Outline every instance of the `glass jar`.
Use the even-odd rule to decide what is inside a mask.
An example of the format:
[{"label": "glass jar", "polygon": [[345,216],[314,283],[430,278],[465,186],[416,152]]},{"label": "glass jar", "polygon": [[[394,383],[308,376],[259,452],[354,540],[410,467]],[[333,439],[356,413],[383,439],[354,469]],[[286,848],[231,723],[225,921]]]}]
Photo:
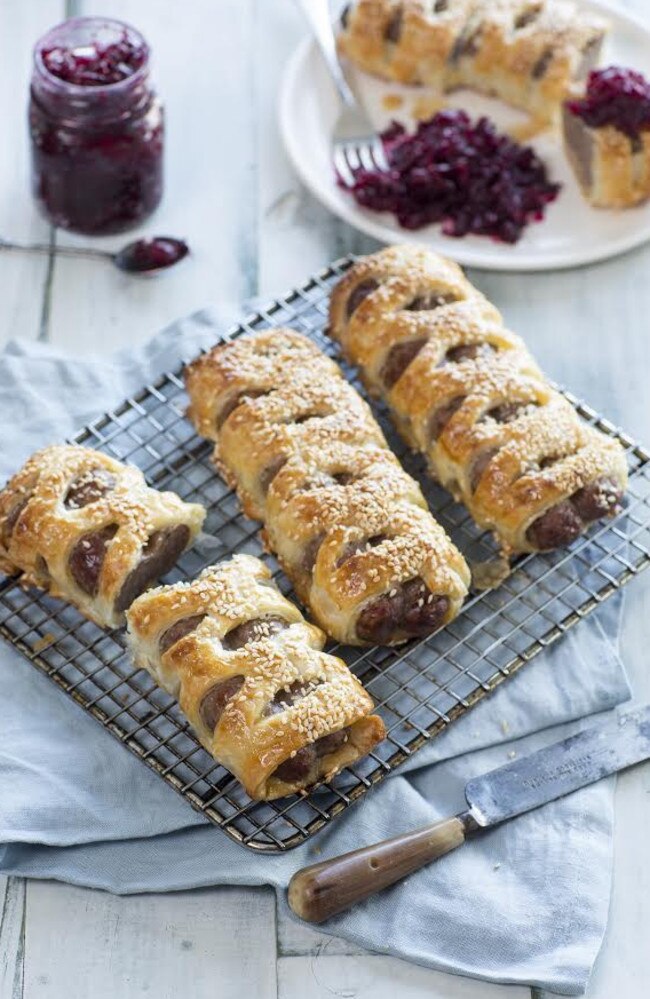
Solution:
[{"label": "glass jar", "polygon": [[162,197],[164,120],[162,106],[149,82],[149,48],[143,37],[133,28],[117,20],[95,17],[68,19],[43,36],[36,44],[30,94],[29,121],[32,155],[32,191],[43,214],[53,224],[80,233],[99,235],[121,232],[138,225],[154,211]]}]

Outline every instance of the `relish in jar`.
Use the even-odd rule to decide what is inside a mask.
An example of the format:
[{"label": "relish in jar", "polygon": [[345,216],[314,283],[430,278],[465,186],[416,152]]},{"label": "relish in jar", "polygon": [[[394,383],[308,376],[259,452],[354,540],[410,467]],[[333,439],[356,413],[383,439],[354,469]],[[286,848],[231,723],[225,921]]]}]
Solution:
[{"label": "relish in jar", "polygon": [[160,203],[163,185],[163,109],[149,81],[149,48],[143,37],[133,28],[117,20],[95,17],[70,18],[47,33],[35,46],[29,110],[29,122],[32,152],[32,189],[41,211],[53,224],[80,233],[99,235],[126,231],[144,221]]}]

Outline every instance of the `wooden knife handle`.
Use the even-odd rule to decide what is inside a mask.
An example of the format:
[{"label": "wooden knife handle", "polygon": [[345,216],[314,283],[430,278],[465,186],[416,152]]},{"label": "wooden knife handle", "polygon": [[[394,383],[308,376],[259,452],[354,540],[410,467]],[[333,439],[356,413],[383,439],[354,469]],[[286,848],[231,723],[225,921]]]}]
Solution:
[{"label": "wooden knife handle", "polygon": [[443,820],[427,827],[392,838],[299,870],[291,879],[288,889],[288,902],[293,912],[306,921],[318,923],[346,909],[403,878],[464,843],[468,829],[464,814]]}]

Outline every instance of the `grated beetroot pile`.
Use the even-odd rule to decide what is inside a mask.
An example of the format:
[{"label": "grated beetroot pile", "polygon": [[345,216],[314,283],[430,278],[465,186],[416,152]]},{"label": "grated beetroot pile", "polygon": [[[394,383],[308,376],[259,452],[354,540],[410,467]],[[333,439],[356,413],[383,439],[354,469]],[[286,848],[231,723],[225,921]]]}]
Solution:
[{"label": "grated beetroot pile", "polygon": [[588,76],[585,98],[567,102],[568,109],[574,114],[583,119],[588,126],[597,128],[608,125],[613,125],[633,138],[637,137],[641,130],[650,128],[650,82],[640,73],[629,69],[613,66],[602,70],[592,71]]},{"label": "grated beetroot pile", "polygon": [[498,241],[513,243],[518,241],[527,223],[543,219],[545,206],[557,197],[560,186],[549,181],[546,168],[532,148],[520,145],[498,131],[486,117],[473,122],[464,111],[445,110],[420,123],[414,133],[408,133],[402,125],[394,123],[380,135],[389,166],[387,171],[358,169],[350,186],[338,175],[338,184],[350,192],[360,206],[373,210],[393,212],[402,228],[413,230],[440,221],[444,234],[459,237],[471,233],[489,236]]}]

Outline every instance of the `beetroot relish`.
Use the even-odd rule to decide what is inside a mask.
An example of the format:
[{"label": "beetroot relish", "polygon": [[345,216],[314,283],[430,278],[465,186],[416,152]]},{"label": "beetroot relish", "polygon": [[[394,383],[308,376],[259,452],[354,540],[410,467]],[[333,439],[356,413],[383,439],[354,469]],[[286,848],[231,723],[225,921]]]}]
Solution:
[{"label": "beetroot relish", "polygon": [[389,167],[387,171],[357,169],[351,186],[338,176],[338,183],[352,194],[359,205],[373,210],[393,212],[402,228],[414,230],[439,221],[445,234],[458,237],[474,233],[508,243],[516,242],[529,222],[542,219],[546,205],[557,197],[560,186],[549,181],[545,166],[530,147],[521,146],[497,130],[486,117],[473,122],[464,111],[445,110],[418,124],[415,133],[407,133],[402,125],[394,123],[380,135]]},{"label": "beetroot relish", "polygon": [[82,17],[69,19],[49,31],[35,46],[33,72],[30,90],[29,120],[32,160],[32,190],[42,212],[53,225],[95,236],[120,232],[142,223],[156,209],[163,191],[164,114],[149,77],[149,49],[143,37],[134,28],[111,18]]},{"label": "beetroot relish", "polygon": [[117,41],[104,44],[95,38],[86,44],[72,48],[62,45],[57,45],[41,50],[41,57],[48,72],[67,83],[83,86],[101,86],[119,82],[130,76],[144,64],[147,56],[146,47],[142,41],[125,27]]},{"label": "beetroot relish", "polygon": [[172,237],[161,236],[148,239],[141,239],[127,245],[115,257],[115,262],[120,269],[132,273],[142,273],[162,270],[179,262],[189,254],[189,247],[185,241]]},{"label": "beetroot relish", "polygon": [[626,133],[632,138],[636,138],[641,130],[650,128],[650,82],[640,73],[629,69],[613,66],[605,69],[593,71],[589,74],[584,98],[566,102],[568,109],[583,120],[588,126],[596,128],[611,125]]}]

